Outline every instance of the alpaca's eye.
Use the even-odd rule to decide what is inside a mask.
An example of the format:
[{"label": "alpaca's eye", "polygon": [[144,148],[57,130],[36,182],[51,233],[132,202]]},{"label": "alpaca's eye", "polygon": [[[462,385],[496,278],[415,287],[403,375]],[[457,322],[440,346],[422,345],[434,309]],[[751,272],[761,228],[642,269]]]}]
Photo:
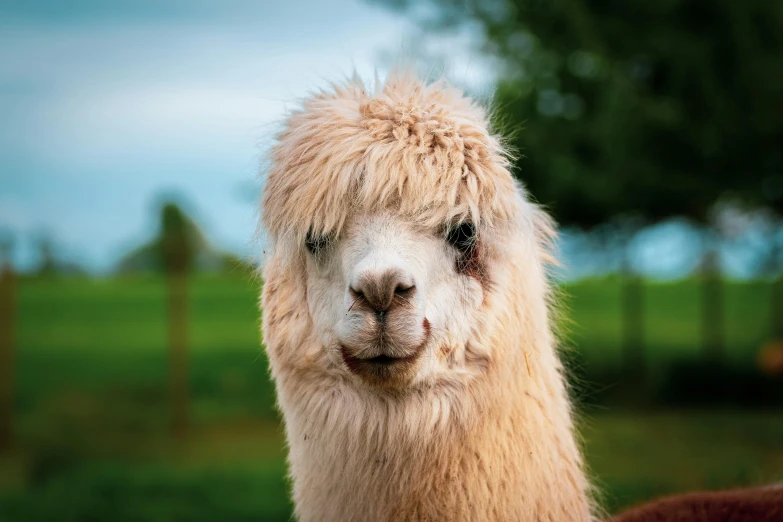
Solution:
[{"label": "alpaca's eye", "polygon": [[316,255],[320,252],[329,244],[330,240],[329,236],[316,234],[309,230],[305,240],[305,245],[307,249],[311,254]]},{"label": "alpaca's eye", "polygon": [[463,222],[447,230],[447,234],[446,239],[448,243],[461,252],[468,252],[475,244],[477,237],[475,225],[470,222]]}]

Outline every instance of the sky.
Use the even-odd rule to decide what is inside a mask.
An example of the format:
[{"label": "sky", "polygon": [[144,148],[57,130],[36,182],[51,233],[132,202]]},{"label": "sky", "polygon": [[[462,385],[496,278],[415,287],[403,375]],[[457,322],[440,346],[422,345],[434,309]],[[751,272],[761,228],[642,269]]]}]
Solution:
[{"label": "sky", "polygon": [[[42,236],[53,238],[57,254],[99,273],[108,273],[124,253],[155,235],[156,210],[165,198],[175,198],[194,216],[214,245],[252,259],[259,177],[263,155],[287,110],[309,92],[357,72],[366,79],[385,74],[398,56],[450,56],[445,64],[433,59],[431,67],[475,92],[488,95],[498,66],[476,52],[477,40],[469,28],[457,35],[422,35],[414,24],[396,12],[357,0],[270,2],[244,0],[209,2],[204,0],[136,1],[88,0],[65,2],[47,0],[35,2],[4,2],[0,4],[0,230],[11,231],[16,239],[14,254],[17,266],[29,269],[38,261],[33,239]],[[678,276],[694,269],[693,230],[674,222],[644,233],[638,241],[639,265],[652,276]],[[563,251],[577,258],[570,265],[571,274],[584,275],[605,270],[605,259],[576,254],[580,239],[572,236]],[[729,268],[742,275],[745,264],[729,260]]]},{"label": "sky", "polygon": [[277,124],[295,101],[330,80],[340,80],[355,71],[371,79],[383,56],[404,49],[414,28],[408,21],[380,7],[352,0],[291,2],[109,2],[97,1],[1,4],[0,29],[0,224],[17,236],[16,261],[22,266],[36,262],[29,239],[42,234],[52,237],[61,254],[98,270],[108,270],[123,253],[154,233],[154,212],[163,197],[178,195],[217,246],[246,253],[255,227],[255,196],[261,159]]}]

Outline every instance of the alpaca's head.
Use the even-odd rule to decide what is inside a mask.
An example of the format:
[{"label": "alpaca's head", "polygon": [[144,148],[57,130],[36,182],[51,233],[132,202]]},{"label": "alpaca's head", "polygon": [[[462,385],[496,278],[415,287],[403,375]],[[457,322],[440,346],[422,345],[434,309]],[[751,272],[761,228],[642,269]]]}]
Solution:
[{"label": "alpaca's head", "polygon": [[389,209],[382,212],[358,213],[349,217],[338,235],[313,235],[305,239],[308,303],[314,327],[334,365],[345,369],[369,384],[380,386],[402,386],[454,365],[454,359],[463,357],[489,281],[489,274],[482,253],[486,239],[479,236],[476,225],[468,220],[458,223],[445,222],[435,227],[424,226]]},{"label": "alpaca's head", "polygon": [[[499,355],[492,351],[493,328],[509,305],[504,295],[514,282],[509,265],[530,269],[533,280],[542,280],[536,213],[507,170],[507,160],[496,138],[489,133],[484,111],[457,91],[440,84],[428,86],[406,75],[391,78],[377,93],[369,93],[356,81],[313,96],[290,116],[274,150],[263,203],[263,221],[271,239],[273,260],[285,277],[267,281],[267,342],[276,329],[286,329],[286,343],[271,347],[280,361],[300,370],[381,390],[401,390],[466,379],[486,369]],[[275,300],[296,301],[287,315]]]}]

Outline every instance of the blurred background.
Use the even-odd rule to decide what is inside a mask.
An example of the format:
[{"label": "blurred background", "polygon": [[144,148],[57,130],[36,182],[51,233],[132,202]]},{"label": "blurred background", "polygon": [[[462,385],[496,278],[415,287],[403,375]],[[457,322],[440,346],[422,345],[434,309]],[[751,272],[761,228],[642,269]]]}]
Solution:
[{"label": "blurred background", "polygon": [[262,2],[45,0],[0,3],[0,457],[0,520],[123,521],[286,520],[290,517],[282,432],[259,335],[258,298],[262,282],[252,274],[264,239],[255,240],[256,208],[264,173],[263,158],[280,121],[299,96],[356,72],[368,80],[386,75],[400,57],[430,79],[443,76],[494,106],[494,123],[519,153],[514,172],[563,227],[558,249],[565,265],[555,276],[565,304],[566,358],[579,410],[587,460],[608,512],[666,493],[769,483],[783,478],[783,3],[775,0],[547,0]]}]

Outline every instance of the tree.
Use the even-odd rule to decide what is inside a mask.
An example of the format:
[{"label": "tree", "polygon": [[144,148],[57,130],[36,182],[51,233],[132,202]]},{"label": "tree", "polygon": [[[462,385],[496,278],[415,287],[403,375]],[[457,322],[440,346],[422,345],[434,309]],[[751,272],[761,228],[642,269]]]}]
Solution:
[{"label": "tree", "polygon": [[59,264],[57,259],[55,256],[55,248],[51,237],[47,234],[43,234],[38,237],[37,242],[40,257],[37,270],[38,275],[50,276],[57,273]]},{"label": "tree", "polygon": [[[158,234],[148,242],[136,247],[121,258],[115,269],[117,273],[123,274],[143,272],[164,272],[169,271],[169,257],[166,249],[177,248],[171,244],[171,240],[165,240],[173,234],[186,242],[188,263],[188,270],[205,271],[231,271],[237,267],[237,258],[210,245],[195,222],[184,213],[177,205],[167,204],[170,208],[165,210],[166,206],[161,207],[160,230]],[[170,225],[163,225],[168,220]],[[163,216],[167,213],[168,217]]]},{"label": "tree", "polygon": [[[511,143],[524,155],[516,170],[534,196],[551,210],[560,223],[588,230],[609,220],[636,218],[641,225],[680,215],[708,225],[710,208],[722,197],[731,197],[751,204],[783,209],[783,56],[783,3],[765,0],[671,0],[652,2],[641,0],[429,0],[430,10],[411,0],[381,0],[385,5],[414,13],[424,13],[421,24],[444,30],[470,22],[479,28],[485,40],[484,51],[498,57],[503,65],[495,99],[502,129],[512,136]],[[713,241],[704,259],[717,259]],[[640,301],[630,286],[631,303]],[[705,300],[719,295],[705,290]],[[535,115],[535,124],[523,124]],[[716,279],[705,276],[708,286]],[[714,261],[703,266],[715,268]]]}]

